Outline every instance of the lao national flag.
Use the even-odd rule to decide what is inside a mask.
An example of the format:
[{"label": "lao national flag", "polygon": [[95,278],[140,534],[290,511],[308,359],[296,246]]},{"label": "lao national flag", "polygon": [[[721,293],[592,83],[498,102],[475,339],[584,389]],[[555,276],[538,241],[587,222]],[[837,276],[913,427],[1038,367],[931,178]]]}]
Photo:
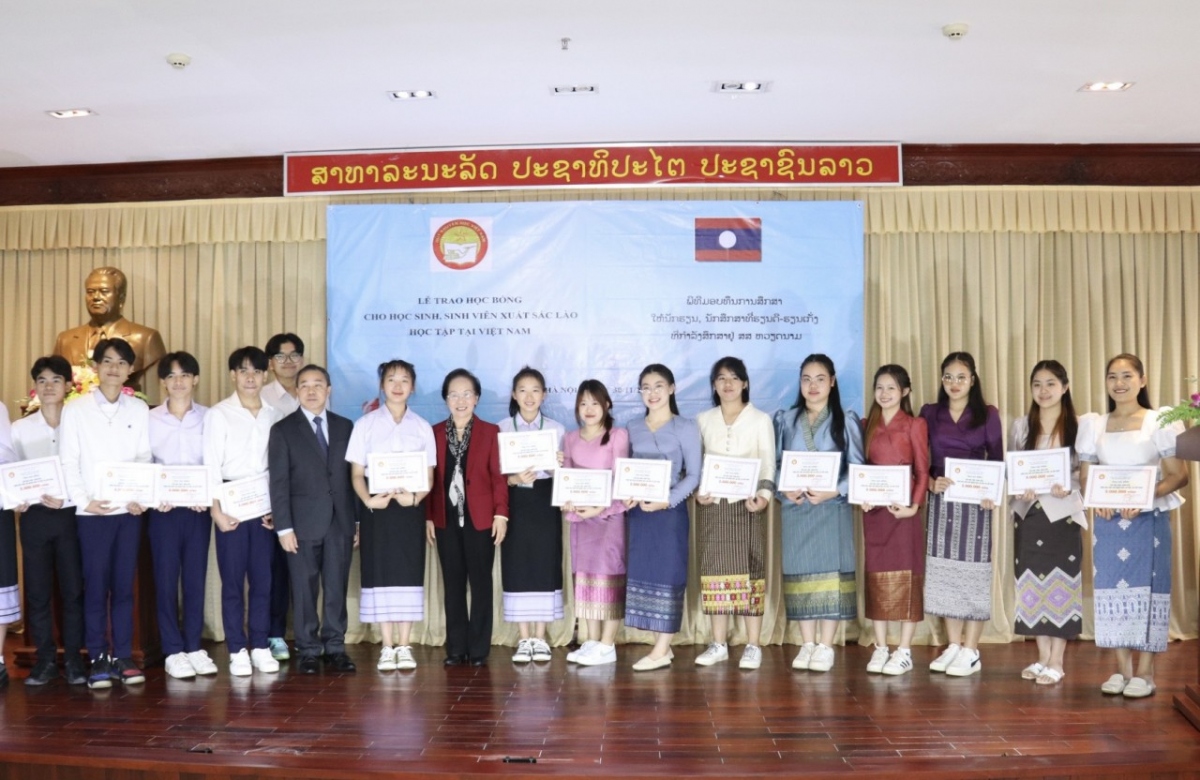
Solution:
[{"label": "lao national flag", "polygon": [[724,261],[762,262],[762,227],[760,218],[695,218],[695,258],[697,262]]}]

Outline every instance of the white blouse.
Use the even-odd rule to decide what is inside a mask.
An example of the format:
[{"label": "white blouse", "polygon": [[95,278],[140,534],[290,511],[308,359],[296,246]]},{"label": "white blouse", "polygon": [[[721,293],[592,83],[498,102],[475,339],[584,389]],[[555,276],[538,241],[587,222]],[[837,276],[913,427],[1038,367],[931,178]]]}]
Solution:
[{"label": "white blouse", "polygon": [[[1109,465],[1153,466],[1159,467],[1162,458],[1174,457],[1176,452],[1176,439],[1185,429],[1181,420],[1160,428],[1157,417],[1169,407],[1156,410],[1146,410],[1139,429],[1120,432],[1106,432],[1108,415],[1088,414],[1080,417],[1076,449],[1081,462]],[[1154,505],[1155,510],[1167,511],[1181,507],[1184,501],[1177,491],[1156,499]],[[1162,479],[1161,467],[1157,478]]]}]

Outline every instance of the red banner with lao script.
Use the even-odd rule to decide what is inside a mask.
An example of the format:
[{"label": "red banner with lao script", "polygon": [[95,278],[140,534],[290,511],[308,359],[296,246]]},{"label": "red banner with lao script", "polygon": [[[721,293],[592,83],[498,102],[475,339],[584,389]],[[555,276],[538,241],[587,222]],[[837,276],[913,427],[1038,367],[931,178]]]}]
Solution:
[{"label": "red banner with lao script", "polygon": [[285,195],[299,195],[440,190],[654,186],[873,186],[902,184],[900,144],[747,144],[729,145],[705,144],[701,145],[616,145],[435,149],[298,153],[285,155]]}]

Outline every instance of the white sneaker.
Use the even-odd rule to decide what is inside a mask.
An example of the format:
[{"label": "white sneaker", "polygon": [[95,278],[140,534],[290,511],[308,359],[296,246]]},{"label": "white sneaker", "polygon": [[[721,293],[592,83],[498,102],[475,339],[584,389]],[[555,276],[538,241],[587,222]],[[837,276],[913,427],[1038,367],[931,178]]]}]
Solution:
[{"label": "white sneaker", "polygon": [[818,643],[812,654],[808,670],[822,672],[828,672],[834,665],[835,659],[833,649],[826,645]]},{"label": "white sneaker", "polygon": [[889,652],[887,646],[880,646],[876,645],[872,655],[866,667],[868,673],[878,674],[882,672],[889,658]]},{"label": "white sneaker", "polygon": [[526,639],[520,639],[516,650],[512,657],[512,662],[517,663],[527,663],[531,662],[533,653],[532,640]]},{"label": "white sneaker", "polygon": [[882,669],[883,675],[895,676],[902,675],[910,671],[913,667],[913,663],[911,655],[911,650],[907,648],[899,648],[893,652],[887,662]]},{"label": "white sneaker", "polygon": [[982,667],[979,651],[966,648],[962,648],[944,672],[949,676],[964,677],[972,675],[980,671]]},{"label": "white sneaker", "polygon": [[377,670],[382,671],[393,671],[397,669],[396,648],[384,645],[381,649],[380,656],[377,665]]},{"label": "white sneaker", "polygon": [[180,652],[166,656],[165,663],[165,668],[168,675],[177,679],[188,679],[196,676],[196,672],[189,661],[186,653]]},{"label": "white sneaker", "polygon": [[531,640],[531,656],[533,661],[538,662],[546,662],[552,660],[552,654],[551,649],[547,642],[539,638]]},{"label": "white sneaker", "polygon": [[230,655],[230,671],[233,676],[243,677],[252,675],[253,668],[249,654],[245,648]]},{"label": "white sneaker", "polygon": [[600,643],[594,640],[587,640],[577,649],[568,653],[566,657],[566,660],[571,663],[577,663],[579,658],[589,652],[592,648]]},{"label": "white sneaker", "polygon": [[804,643],[792,663],[792,668],[798,670],[809,670],[812,656],[815,649],[816,645],[812,643]]},{"label": "white sneaker", "polygon": [[273,656],[269,648],[257,648],[250,651],[251,665],[260,672],[269,673],[273,673],[278,672],[280,667],[279,663]]},{"label": "white sneaker", "polygon": [[929,669],[934,672],[945,672],[947,668],[962,649],[960,645],[952,643],[935,659],[929,665]]},{"label": "white sneaker", "polygon": [[739,662],[739,669],[752,670],[757,669],[761,666],[762,658],[762,653],[761,648],[756,645],[751,644],[747,644],[744,649],[743,654]]},{"label": "white sneaker", "polygon": [[395,668],[398,670],[412,670],[417,668],[417,664],[413,655],[411,646],[400,646],[395,648]]},{"label": "white sneaker", "polygon": [[204,649],[200,649],[186,654],[189,662],[197,675],[210,675],[217,674],[219,670],[217,666]]},{"label": "white sneaker", "polygon": [[699,666],[711,666],[717,663],[728,660],[728,648],[727,644],[714,642],[709,644],[707,649],[695,659],[695,664]]},{"label": "white sneaker", "polygon": [[615,664],[617,660],[617,656],[614,645],[608,645],[598,642],[594,642],[588,652],[583,653],[581,648],[580,654],[575,662],[582,666],[598,666],[611,664]]}]

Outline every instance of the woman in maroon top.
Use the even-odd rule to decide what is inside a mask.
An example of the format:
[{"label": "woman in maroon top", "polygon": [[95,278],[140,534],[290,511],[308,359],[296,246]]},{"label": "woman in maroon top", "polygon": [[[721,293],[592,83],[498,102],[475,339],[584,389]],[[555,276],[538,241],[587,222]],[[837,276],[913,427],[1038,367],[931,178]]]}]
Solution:
[{"label": "woman in maroon top", "polygon": [[[925,535],[919,512],[928,487],[929,459],[927,427],[924,419],[913,416],[910,397],[911,383],[908,372],[902,366],[891,364],[878,368],[874,378],[874,403],[864,423],[866,461],[872,465],[911,465],[911,497],[908,505],[872,506],[864,503],[863,531],[865,551],[866,617],[874,622],[875,650],[867,666],[867,672],[900,675],[912,670],[911,641],[918,623],[924,619],[923,596],[925,573]],[[898,649],[889,656],[887,641],[888,621],[901,621],[901,635]]]},{"label": "woman in maroon top", "polygon": [[945,459],[1003,460],[1003,439],[998,409],[985,403],[973,356],[965,352],[952,352],[941,362],[941,387],[936,404],[926,404],[919,413],[928,426],[932,480],[928,505],[925,612],[944,617],[950,646],[930,664],[931,671],[966,677],[981,670],[978,643],[991,612],[993,502],[985,498],[980,505],[948,501],[942,496],[953,481],[945,476]]}]

